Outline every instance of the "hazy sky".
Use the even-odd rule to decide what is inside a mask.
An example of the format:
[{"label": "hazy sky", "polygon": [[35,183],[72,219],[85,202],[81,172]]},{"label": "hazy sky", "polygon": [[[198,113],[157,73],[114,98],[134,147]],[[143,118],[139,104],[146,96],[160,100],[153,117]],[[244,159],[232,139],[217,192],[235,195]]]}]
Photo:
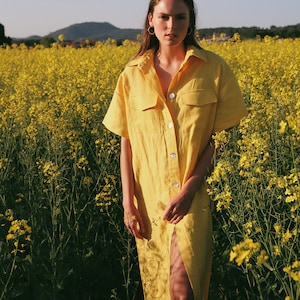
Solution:
[{"label": "hazy sky", "polygon": [[[5,32],[6,36],[15,37],[27,37],[31,35],[46,35],[52,32],[76,23],[92,21],[99,22],[108,22],[117,27],[124,28],[142,28],[149,0],[48,0],[0,0],[0,23],[5,26]],[[197,28],[204,28],[226,26],[234,27],[249,26],[258,26],[264,28],[268,28],[273,25],[277,26],[294,25],[300,23],[300,0],[194,0],[198,11]]]}]

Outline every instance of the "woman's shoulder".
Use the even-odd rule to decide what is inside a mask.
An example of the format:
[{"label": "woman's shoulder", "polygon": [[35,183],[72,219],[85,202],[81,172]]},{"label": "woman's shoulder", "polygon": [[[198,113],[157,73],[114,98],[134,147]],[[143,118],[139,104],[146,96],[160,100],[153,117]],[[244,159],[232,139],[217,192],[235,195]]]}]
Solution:
[{"label": "woman's shoulder", "polygon": [[149,50],[144,53],[144,54],[133,57],[126,65],[126,67],[132,67],[137,66],[142,67],[148,64],[153,62],[154,50]]},{"label": "woman's shoulder", "polygon": [[222,63],[220,64],[226,63],[223,57],[216,53],[210,50],[209,50],[202,48],[202,51],[204,51],[207,57],[208,61],[217,63],[218,64]]},{"label": "woman's shoulder", "polygon": [[205,62],[210,64],[211,65],[215,65],[226,64],[225,60],[219,55],[214,52],[213,52],[202,47],[198,48],[198,47],[193,46],[188,49],[188,56],[194,56]]}]

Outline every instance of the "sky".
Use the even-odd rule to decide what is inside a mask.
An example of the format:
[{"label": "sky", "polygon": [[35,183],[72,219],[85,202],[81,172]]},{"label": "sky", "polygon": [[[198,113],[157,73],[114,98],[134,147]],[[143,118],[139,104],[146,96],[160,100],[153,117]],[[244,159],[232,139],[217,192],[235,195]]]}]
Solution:
[{"label": "sky", "polygon": [[[77,23],[88,22],[108,22],[117,27],[122,28],[142,28],[148,7],[148,0],[45,0],[0,0],[0,22],[5,28],[5,35],[14,38],[22,38],[34,35],[44,36],[50,33]],[[197,8],[197,28],[234,27],[244,27],[257,26],[263,28],[268,28],[271,26],[278,26],[295,25],[300,23],[300,0],[194,0]]]}]

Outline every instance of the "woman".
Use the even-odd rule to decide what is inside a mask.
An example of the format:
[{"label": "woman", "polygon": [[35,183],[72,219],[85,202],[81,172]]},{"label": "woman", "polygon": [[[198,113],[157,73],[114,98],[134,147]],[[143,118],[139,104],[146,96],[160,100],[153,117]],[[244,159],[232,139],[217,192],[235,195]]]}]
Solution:
[{"label": "woman", "polygon": [[121,148],[120,163],[123,195],[124,221],[128,229],[136,238],[140,269],[145,299],[207,299],[209,286],[212,250],[211,202],[206,191],[205,178],[211,167],[215,149],[211,137],[215,132],[228,129],[238,124],[241,118],[247,114],[236,79],[224,61],[216,55],[202,49],[195,40],[195,12],[193,0],[151,0],[146,18],[142,43],[138,54],[129,62],[119,78],[113,98],[103,122],[108,129],[121,136]]}]

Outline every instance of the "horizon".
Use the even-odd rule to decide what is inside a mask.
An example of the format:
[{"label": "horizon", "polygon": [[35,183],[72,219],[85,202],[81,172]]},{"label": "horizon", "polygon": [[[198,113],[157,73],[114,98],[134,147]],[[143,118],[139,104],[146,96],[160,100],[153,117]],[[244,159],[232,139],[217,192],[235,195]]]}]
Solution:
[{"label": "horizon", "polygon": [[[74,23],[62,28],[58,28],[52,31],[45,35],[40,35],[34,34],[24,37],[13,37],[9,36],[10,38],[15,39],[26,39],[35,37],[40,38],[44,37],[53,33],[57,31],[66,29],[75,25],[78,25],[90,23],[104,24],[106,23],[111,25],[119,29],[127,29],[142,30],[142,28],[124,28],[118,27],[111,23],[106,21],[103,22],[99,21],[82,21],[84,22]],[[196,28],[196,30],[202,31],[200,30],[203,29],[208,29],[227,28],[250,28],[269,29],[273,26],[280,28],[280,27],[295,26],[299,24],[300,24],[300,22],[296,24],[290,24],[282,26],[278,26],[272,25],[268,27],[262,27],[254,25],[252,26],[239,26],[241,27],[225,26]],[[0,22],[0,24],[4,25],[5,28],[5,25]],[[6,33],[5,31],[5,35],[8,36]]]},{"label": "horizon", "polygon": [[[84,2],[77,0],[54,0],[44,3],[38,0],[29,0],[25,2],[22,0],[16,0],[12,2],[7,1],[1,4],[0,18],[0,22],[5,28],[5,35],[14,38],[24,38],[32,36],[44,36],[61,29],[77,24],[92,22],[102,23],[106,22],[122,29],[142,29],[147,9],[147,2],[138,0],[129,0],[125,3],[124,0],[110,0],[105,6],[98,0],[85,0]],[[256,27],[267,29],[273,26],[279,27],[292,26],[300,23],[300,0],[288,0],[284,1],[278,0],[252,0],[251,2],[244,0],[229,0],[225,1],[221,0],[208,1],[202,0],[195,0],[197,15],[197,29],[225,27],[241,28],[242,27]]]}]

